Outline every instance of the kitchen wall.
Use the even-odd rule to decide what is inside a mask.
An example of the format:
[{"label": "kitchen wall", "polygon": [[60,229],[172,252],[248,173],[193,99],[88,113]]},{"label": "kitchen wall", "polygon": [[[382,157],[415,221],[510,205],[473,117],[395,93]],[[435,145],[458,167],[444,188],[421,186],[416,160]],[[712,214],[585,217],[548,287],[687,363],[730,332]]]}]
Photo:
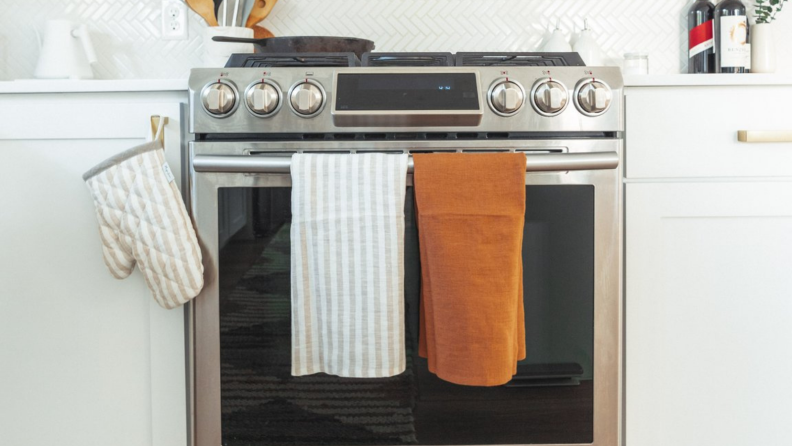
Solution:
[{"label": "kitchen wall", "polygon": [[[650,53],[650,71],[654,74],[671,74],[686,70],[684,13],[691,2],[687,0],[636,1],[630,0],[280,0],[263,24],[277,35],[338,35],[364,37],[375,41],[378,51],[530,51],[535,49],[550,24],[560,20],[562,29],[570,32],[581,27],[584,18],[589,18],[596,38],[612,63],[618,63],[622,54],[629,51],[644,51]],[[31,78],[38,54],[34,28],[40,28],[45,19],[69,18],[89,24],[100,62],[94,68],[97,78],[186,78],[191,67],[200,65],[202,47],[201,36],[205,24],[194,12],[189,12],[189,40],[165,41],[160,39],[160,0],[0,0],[0,80]],[[792,57],[785,44],[792,41],[792,11],[783,11],[776,25],[780,73],[792,73]]]}]

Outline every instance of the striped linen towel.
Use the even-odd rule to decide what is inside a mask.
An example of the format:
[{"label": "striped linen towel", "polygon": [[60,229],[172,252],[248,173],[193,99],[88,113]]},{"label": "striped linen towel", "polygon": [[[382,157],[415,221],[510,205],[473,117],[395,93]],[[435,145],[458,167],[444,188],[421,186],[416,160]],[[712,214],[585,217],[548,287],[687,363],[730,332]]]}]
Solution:
[{"label": "striped linen towel", "polygon": [[404,240],[404,205],[408,156],[387,154],[318,155],[298,153],[292,157],[291,295],[292,299],[292,375],[299,376],[322,372],[343,377],[389,377],[404,372],[405,365],[403,262]]}]

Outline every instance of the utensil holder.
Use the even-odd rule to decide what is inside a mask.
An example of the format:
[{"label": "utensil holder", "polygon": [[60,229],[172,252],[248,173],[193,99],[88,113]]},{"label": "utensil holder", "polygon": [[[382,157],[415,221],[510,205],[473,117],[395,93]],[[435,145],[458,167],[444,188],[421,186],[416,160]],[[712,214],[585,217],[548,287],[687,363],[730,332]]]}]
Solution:
[{"label": "utensil holder", "polygon": [[203,53],[202,57],[203,67],[224,67],[231,54],[240,53],[254,53],[254,48],[253,44],[247,43],[218,42],[211,40],[215,36],[222,36],[248,38],[253,38],[254,34],[253,29],[242,27],[226,27],[219,26],[205,28],[203,40]]}]

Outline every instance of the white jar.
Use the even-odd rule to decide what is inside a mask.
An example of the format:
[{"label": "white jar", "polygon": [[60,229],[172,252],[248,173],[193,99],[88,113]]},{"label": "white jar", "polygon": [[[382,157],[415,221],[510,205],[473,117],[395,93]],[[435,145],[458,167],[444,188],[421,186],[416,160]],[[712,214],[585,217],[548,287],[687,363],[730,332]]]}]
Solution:
[{"label": "white jar", "polygon": [[624,58],[623,75],[645,75],[649,73],[649,62],[647,53],[639,52],[633,52],[629,53],[625,53]]}]

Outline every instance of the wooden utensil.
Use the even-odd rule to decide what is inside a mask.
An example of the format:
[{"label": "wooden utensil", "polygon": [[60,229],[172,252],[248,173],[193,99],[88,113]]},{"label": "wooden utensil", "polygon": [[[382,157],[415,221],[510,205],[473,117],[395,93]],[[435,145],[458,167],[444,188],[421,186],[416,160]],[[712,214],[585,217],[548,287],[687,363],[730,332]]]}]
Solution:
[{"label": "wooden utensil", "polygon": [[253,26],[252,28],[254,32],[254,39],[262,39],[275,37],[273,33],[266,28],[256,25],[258,26]]},{"label": "wooden utensil", "polygon": [[263,20],[271,11],[277,1],[278,0],[255,0],[255,3],[252,8],[245,25],[246,27],[251,28]]},{"label": "wooden utensil", "polygon": [[218,25],[214,11],[214,6],[212,0],[185,0],[191,9],[204,19],[209,26],[216,26]]}]

